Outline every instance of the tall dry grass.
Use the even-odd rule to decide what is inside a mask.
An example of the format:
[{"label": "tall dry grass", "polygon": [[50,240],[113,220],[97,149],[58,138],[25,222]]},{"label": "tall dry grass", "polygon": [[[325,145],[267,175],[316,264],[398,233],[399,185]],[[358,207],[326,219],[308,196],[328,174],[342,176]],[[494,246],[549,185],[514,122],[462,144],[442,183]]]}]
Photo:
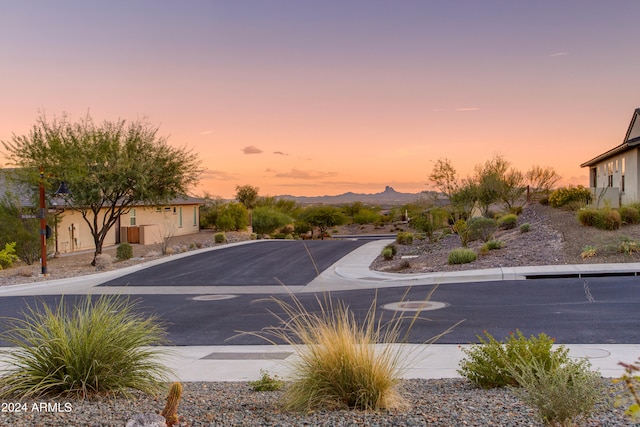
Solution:
[{"label": "tall dry grass", "polygon": [[[281,324],[263,330],[255,334],[273,343],[282,342],[294,346],[297,354],[285,389],[283,405],[285,410],[308,412],[320,409],[335,409],[344,408],[366,410],[403,407],[404,400],[398,387],[403,373],[413,364],[413,356],[406,353],[396,344],[406,342],[412,326],[421,318],[420,311],[409,317],[397,312],[387,321],[377,314],[377,295],[373,300],[364,318],[360,321],[345,301],[337,301],[327,294],[323,299],[316,298],[318,309],[314,311],[307,310],[296,296],[292,296],[292,303],[276,298],[271,298],[284,314],[274,314]],[[441,334],[429,341],[435,341]]]}]

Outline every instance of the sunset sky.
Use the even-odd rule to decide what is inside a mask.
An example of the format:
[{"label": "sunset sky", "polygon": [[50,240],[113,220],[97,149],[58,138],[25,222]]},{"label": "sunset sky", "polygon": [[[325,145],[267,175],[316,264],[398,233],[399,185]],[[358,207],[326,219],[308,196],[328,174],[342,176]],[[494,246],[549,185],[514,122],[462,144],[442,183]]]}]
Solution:
[{"label": "sunset sky", "polygon": [[0,141],[27,133],[41,110],[51,117],[67,112],[74,121],[89,112],[95,121],[145,118],[176,146],[186,146],[200,155],[205,172],[195,193],[233,197],[237,184],[259,186],[261,195],[332,195],[352,191],[372,194],[389,185],[402,192],[429,190],[428,174],[435,159],[450,158],[462,178],[472,172],[473,166],[499,153],[523,171],[535,164],[554,166],[567,183],[588,184],[587,171],[578,165],[621,143],[635,108],[640,107],[639,1],[542,0],[528,1],[343,0],[203,1],[133,0],[85,1],[0,1]]}]

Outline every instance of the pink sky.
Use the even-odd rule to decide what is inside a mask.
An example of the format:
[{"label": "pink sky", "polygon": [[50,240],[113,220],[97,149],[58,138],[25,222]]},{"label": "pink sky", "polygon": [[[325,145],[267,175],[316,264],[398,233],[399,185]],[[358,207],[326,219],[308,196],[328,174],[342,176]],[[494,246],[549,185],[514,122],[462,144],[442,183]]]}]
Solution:
[{"label": "pink sky", "polygon": [[49,117],[66,112],[75,120],[89,111],[96,121],[147,117],[173,145],[189,147],[200,155],[205,172],[195,193],[233,197],[236,185],[255,185],[263,195],[331,195],[349,191],[369,193],[382,191],[387,184],[404,193],[429,189],[428,176],[433,160],[449,157],[462,177],[472,172],[473,166],[499,153],[523,171],[535,164],[555,167],[566,183],[587,184],[587,173],[579,164],[621,143],[634,109],[640,106],[640,57],[637,53],[637,23],[640,1],[621,0],[614,3],[574,1],[331,1],[319,2],[281,1],[168,1],[54,2],[37,1],[0,3],[0,141],[27,132],[42,109]]}]

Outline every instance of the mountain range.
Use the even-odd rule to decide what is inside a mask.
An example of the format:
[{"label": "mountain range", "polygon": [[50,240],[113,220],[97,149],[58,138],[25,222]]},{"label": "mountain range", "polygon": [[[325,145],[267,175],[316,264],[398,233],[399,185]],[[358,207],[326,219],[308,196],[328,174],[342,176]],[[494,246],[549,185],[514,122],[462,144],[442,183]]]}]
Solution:
[{"label": "mountain range", "polygon": [[349,192],[332,196],[302,196],[282,195],[276,197],[280,198],[293,200],[300,204],[329,204],[333,205],[346,204],[357,202],[373,205],[401,205],[414,202],[420,199],[431,198],[438,193],[432,192],[408,193],[398,192],[390,186],[386,186],[384,191],[378,193],[368,194]]}]

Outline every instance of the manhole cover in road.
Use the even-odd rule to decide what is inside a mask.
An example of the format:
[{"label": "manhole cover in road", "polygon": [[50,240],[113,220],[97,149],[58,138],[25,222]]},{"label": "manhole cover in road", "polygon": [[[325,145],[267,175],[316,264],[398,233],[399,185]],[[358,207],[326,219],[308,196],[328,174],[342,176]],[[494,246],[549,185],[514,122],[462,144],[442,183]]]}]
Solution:
[{"label": "manhole cover in road", "polygon": [[198,301],[217,301],[222,300],[231,299],[236,297],[236,295],[230,295],[220,294],[218,295],[203,295],[194,297],[191,299]]},{"label": "manhole cover in road", "polygon": [[433,301],[403,301],[405,302],[390,303],[383,306],[384,309],[395,311],[426,311],[435,310],[447,307],[449,304],[441,302]]}]

